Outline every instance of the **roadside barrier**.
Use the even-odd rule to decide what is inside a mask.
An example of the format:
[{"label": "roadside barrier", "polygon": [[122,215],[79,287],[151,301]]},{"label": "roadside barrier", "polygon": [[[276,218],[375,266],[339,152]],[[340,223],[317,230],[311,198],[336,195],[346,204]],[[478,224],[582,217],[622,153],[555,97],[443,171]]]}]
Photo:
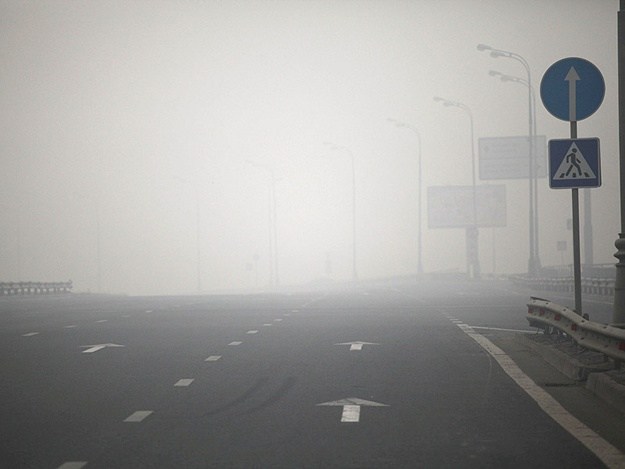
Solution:
[{"label": "roadside barrier", "polygon": [[584,348],[599,352],[615,360],[618,366],[625,361],[625,330],[612,326],[593,322],[579,315],[575,311],[547,300],[531,297],[531,301],[527,305],[528,309],[527,318],[531,326],[542,329],[547,333],[551,333],[554,329],[574,340],[577,344]]},{"label": "roadside barrier", "polygon": [[[509,278],[514,283],[520,284],[524,286],[545,291],[574,292],[574,281],[573,277],[539,278],[532,278],[514,275]],[[582,278],[582,293],[607,296],[614,296],[615,280],[607,278]]]},{"label": "roadside barrier", "polygon": [[72,288],[72,282],[71,280],[67,282],[0,282],[0,296],[19,295],[31,295],[54,294],[69,293]]}]

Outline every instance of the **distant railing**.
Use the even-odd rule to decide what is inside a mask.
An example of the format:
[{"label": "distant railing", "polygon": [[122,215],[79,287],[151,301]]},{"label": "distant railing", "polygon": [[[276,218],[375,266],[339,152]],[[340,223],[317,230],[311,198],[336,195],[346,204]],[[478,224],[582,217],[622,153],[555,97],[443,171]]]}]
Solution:
[{"label": "distant railing", "polygon": [[[532,278],[519,275],[510,276],[510,280],[514,283],[535,289],[546,291],[574,292],[574,277]],[[582,278],[582,293],[607,296],[614,295],[615,280],[611,278]]]},{"label": "distant railing", "polygon": [[0,282],[0,296],[19,295],[32,295],[55,294],[60,294],[69,293],[72,288],[72,282],[71,280],[67,282]]}]

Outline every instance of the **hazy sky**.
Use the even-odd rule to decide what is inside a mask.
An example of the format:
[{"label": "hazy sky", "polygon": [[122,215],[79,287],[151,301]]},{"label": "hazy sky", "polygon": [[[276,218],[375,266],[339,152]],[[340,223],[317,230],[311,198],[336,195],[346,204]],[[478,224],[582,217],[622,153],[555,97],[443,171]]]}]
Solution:
[{"label": "hazy sky", "polygon": [[[605,101],[596,114],[579,123],[579,136],[601,138],[604,186],[593,191],[595,262],[612,264],[618,230],[616,0],[577,0],[247,1],[109,1],[48,1],[0,0],[0,280],[74,280],[76,291],[97,290],[138,294],[192,292],[197,289],[198,225],[201,287],[205,290],[263,287],[270,283],[269,200],[270,168],[275,174],[276,225],[280,281],[295,284],[322,278],[349,279],[352,267],[352,205],[351,154],[354,159],[356,190],[357,269],[362,278],[415,273],[417,258],[417,141],[415,133],[390,124],[389,117],[414,125],[420,131],[423,172],[423,261],[426,272],[466,269],[464,229],[427,229],[425,192],[428,186],[471,184],[471,142],[468,114],[433,101],[435,95],[466,104],[473,112],[476,155],[478,138],[527,135],[527,87],[489,77],[489,69],[525,78],[524,68],[512,59],[493,58],[475,48],[479,42],[522,55],[530,65],[535,89],[551,63],[568,56],[584,57],[600,67],[606,82]],[[528,231],[527,180],[489,181],[507,186],[507,227],[480,230],[480,258],[483,272],[514,273],[527,269]],[[571,232],[565,229],[570,216],[570,191],[553,191],[544,178],[539,181],[541,264],[571,263]],[[537,100],[537,133],[552,138],[568,138],[568,124],[549,115]],[[567,252],[555,250],[559,240],[567,240]],[[325,141],[347,149],[332,149]]]}]

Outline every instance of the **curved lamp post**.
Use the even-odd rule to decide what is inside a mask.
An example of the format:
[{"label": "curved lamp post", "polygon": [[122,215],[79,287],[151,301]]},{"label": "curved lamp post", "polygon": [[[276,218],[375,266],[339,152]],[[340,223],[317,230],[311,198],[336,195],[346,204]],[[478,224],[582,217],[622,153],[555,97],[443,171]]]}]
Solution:
[{"label": "curved lamp post", "polygon": [[394,123],[396,127],[409,129],[415,133],[417,137],[418,145],[417,161],[418,169],[418,225],[417,248],[418,261],[417,262],[417,274],[423,274],[422,259],[422,167],[421,144],[421,136],[419,130],[414,126],[389,117],[388,122]]},{"label": "curved lamp post", "polygon": [[277,181],[274,171],[272,167],[255,162],[251,160],[245,160],[248,164],[266,172],[269,177],[268,221],[269,229],[270,273],[270,284],[274,286],[278,286],[280,282],[279,277],[278,252],[277,233],[276,186]]},{"label": "curved lamp post", "polygon": [[[531,276],[537,276],[541,268],[538,244],[538,235],[537,186],[535,162],[535,144],[534,140],[535,132],[533,114],[533,92],[531,84],[531,72],[529,64],[524,57],[516,53],[499,49],[483,44],[477,44],[477,50],[483,52],[489,52],[492,58],[509,58],[521,63],[526,72],[527,78],[526,80],[528,89],[528,121],[529,151],[529,173],[528,177],[529,185],[529,245],[528,274]],[[511,79],[507,81],[516,81],[507,75],[503,75]]]},{"label": "curved lamp post", "polygon": [[466,112],[469,118],[470,124],[471,151],[472,169],[472,224],[468,226],[466,231],[468,272],[470,278],[480,278],[479,249],[478,237],[479,233],[477,223],[476,181],[476,164],[474,146],[474,126],[473,115],[470,108],[466,105],[460,102],[453,101],[440,97],[433,97],[434,101],[438,102],[447,107],[456,107],[461,109]]},{"label": "curved lamp post", "polygon": [[356,191],[355,168],[355,161],[353,152],[347,147],[335,144],[331,142],[324,142],[324,144],[334,151],[344,151],[350,157],[351,165],[352,191],[352,278],[355,282],[357,280],[356,255]]}]

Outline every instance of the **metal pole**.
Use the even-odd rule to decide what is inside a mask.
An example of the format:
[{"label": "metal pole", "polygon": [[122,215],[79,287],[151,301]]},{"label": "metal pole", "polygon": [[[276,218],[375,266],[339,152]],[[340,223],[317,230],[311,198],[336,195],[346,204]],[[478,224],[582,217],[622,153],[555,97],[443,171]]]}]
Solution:
[{"label": "metal pole", "polygon": [[197,291],[199,294],[202,290],[201,279],[201,250],[200,241],[201,237],[200,232],[200,204],[198,192],[197,187],[195,188],[196,208],[196,266],[197,287]]},{"label": "metal pole", "polygon": [[422,253],[422,165],[421,142],[421,137],[420,132],[416,131],[418,139],[418,253],[417,274],[423,274]]},{"label": "metal pole", "polygon": [[618,14],[618,36],[617,40],[618,52],[618,89],[619,111],[619,151],[620,173],[620,210],[621,228],[619,236],[615,243],[617,250],[615,257],[617,257],[614,302],[612,322],[617,325],[625,325],[625,0],[620,0],[620,8]]},{"label": "metal pole", "polygon": [[269,168],[271,180],[271,199],[272,197],[271,207],[273,214],[273,222],[272,227],[273,231],[274,257],[273,261],[274,263],[275,283],[277,287],[280,283],[279,274],[278,249],[277,226],[277,218],[276,195],[276,180],[274,171]]},{"label": "metal pole", "polygon": [[353,251],[352,255],[353,259],[353,267],[352,265],[353,273],[353,280],[356,281],[357,280],[356,259],[356,189],[355,166],[354,155],[350,150],[349,152],[351,159],[352,181],[352,227]]},{"label": "metal pole", "polygon": [[[579,214],[579,190],[576,188],[572,188],[572,203],[573,255],[575,303],[575,310],[577,314],[582,315],[581,273],[580,250],[580,237]],[[570,139],[577,139],[577,121],[570,121]]]}]

